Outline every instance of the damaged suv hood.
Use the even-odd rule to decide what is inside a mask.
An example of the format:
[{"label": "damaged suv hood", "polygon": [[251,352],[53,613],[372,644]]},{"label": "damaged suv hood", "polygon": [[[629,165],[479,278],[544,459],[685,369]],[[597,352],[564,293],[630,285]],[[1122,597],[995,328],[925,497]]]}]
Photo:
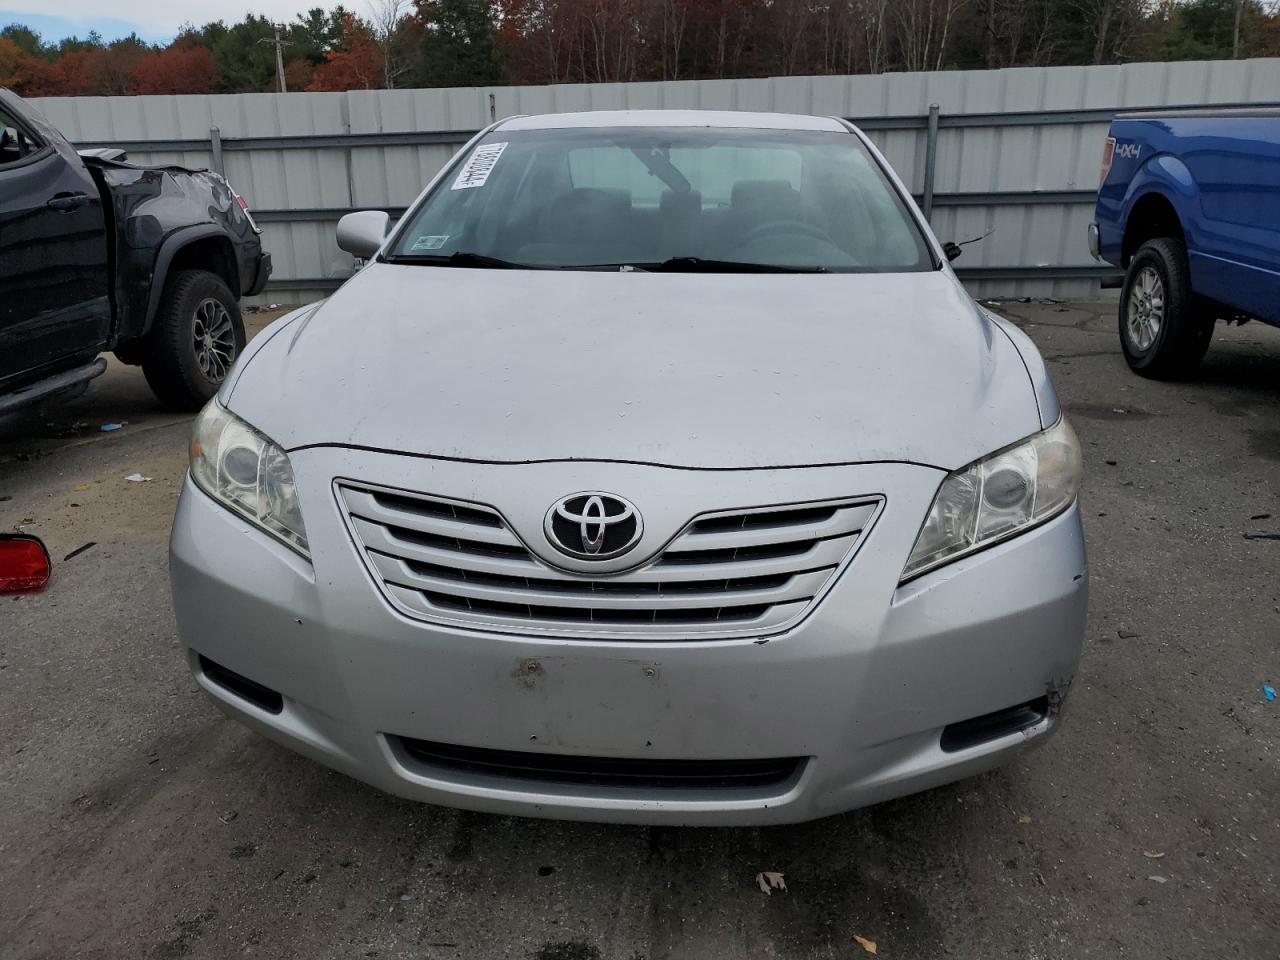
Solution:
[{"label": "damaged suv hood", "polygon": [[1024,363],[1007,336],[979,311],[949,271],[902,274],[688,274],[466,269],[377,264],[366,267],[319,308],[282,328],[245,361],[226,399],[229,408],[286,448],[333,445],[494,462],[595,459],[707,468],[771,467],[904,460],[953,470],[1042,428],[1035,397]]}]

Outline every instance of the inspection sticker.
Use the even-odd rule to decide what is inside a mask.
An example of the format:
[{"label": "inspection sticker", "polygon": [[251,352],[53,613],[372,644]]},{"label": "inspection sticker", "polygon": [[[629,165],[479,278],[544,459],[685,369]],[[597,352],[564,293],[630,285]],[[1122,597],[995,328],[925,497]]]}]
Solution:
[{"label": "inspection sticker", "polygon": [[442,248],[449,238],[449,235],[433,235],[417,237],[410,248],[411,251],[436,250]]},{"label": "inspection sticker", "polygon": [[452,186],[453,190],[481,187],[485,184],[493,168],[508,145],[507,141],[482,145],[477,148],[467,160]]}]

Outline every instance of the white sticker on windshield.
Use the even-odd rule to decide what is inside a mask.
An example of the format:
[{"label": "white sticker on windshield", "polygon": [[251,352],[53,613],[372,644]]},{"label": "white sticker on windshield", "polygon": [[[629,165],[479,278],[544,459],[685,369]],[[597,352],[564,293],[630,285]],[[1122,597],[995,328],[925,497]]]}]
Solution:
[{"label": "white sticker on windshield", "polygon": [[482,145],[477,148],[467,160],[452,186],[453,190],[481,187],[485,184],[493,168],[508,145],[507,141]]},{"label": "white sticker on windshield", "polygon": [[417,238],[410,247],[410,251],[436,250],[442,248],[449,238],[449,235],[433,235],[431,236],[422,236]]}]

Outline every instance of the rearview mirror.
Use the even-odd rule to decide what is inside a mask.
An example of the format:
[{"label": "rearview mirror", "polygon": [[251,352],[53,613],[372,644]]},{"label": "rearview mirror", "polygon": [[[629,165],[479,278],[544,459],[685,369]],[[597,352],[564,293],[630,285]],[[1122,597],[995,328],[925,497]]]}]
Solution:
[{"label": "rearview mirror", "polygon": [[24,534],[0,534],[0,594],[34,593],[43,590],[51,577],[51,564],[48,552],[40,538]]},{"label": "rearview mirror", "polygon": [[339,248],[361,259],[368,259],[374,256],[380,248],[388,232],[390,216],[384,211],[369,210],[350,213],[343,216],[337,224],[336,238]]}]

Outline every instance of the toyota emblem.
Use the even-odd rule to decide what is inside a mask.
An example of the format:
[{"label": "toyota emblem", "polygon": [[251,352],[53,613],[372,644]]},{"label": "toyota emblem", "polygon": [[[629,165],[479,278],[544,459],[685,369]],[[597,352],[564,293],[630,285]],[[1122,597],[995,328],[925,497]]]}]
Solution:
[{"label": "toyota emblem", "polygon": [[629,501],[611,494],[599,492],[581,492],[564,497],[553,505],[546,515],[544,526],[547,538],[557,549],[569,556],[586,560],[604,560],[623,555],[637,544],[642,534],[642,521],[639,513]]}]

